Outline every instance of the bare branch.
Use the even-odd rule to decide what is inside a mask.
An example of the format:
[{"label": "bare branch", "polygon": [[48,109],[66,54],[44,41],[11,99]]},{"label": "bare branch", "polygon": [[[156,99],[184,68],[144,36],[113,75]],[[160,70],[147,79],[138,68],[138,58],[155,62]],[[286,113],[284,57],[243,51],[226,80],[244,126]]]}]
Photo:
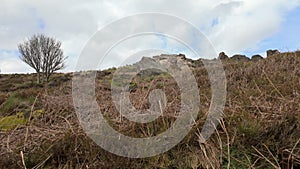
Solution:
[{"label": "bare branch", "polygon": [[38,83],[40,80],[39,75],[41,71],[44,74],[46,82],[48,82],[50,77],[54,72],[62,69],[65,68],[65,63],[64,63],[67,57],[64,56],[63,51],[61,48],[61,42],[53,38],[47,37],[45,35],[41,34],[39,35],[34,35],[29,39],[23,43],[19,44],[18,47],[19,50],[21,55],[20,58],[23,61],[31,67],[37,72],[38,76]]}]

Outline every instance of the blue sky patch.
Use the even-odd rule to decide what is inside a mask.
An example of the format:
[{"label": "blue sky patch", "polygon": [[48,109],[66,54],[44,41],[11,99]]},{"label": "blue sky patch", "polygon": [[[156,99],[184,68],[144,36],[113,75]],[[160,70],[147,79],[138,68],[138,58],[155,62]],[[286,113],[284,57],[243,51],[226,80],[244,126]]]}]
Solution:
[{"label": "blue sky patch", "polygon": [[39,29],[44,30],[46,28],[46,24],[44,20],[40,18],[39,20],[38,18],[38,25]]}]

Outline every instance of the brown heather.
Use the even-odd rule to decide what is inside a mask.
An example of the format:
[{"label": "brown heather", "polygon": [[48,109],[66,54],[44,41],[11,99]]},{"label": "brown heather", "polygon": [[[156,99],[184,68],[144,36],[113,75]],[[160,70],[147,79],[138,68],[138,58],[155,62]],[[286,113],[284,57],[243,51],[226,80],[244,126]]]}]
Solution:
[{"label": "brown heather", "polygon": [[[216,131],[206,143],[199,143],[199,133],[206,118],[206,113],[210,105],[211,93],[207,73],[200,60],[193,61],[189,60],[200,89],[201,102],[199,115],[193,128],[185,138],[176,146],[167,152],[154,157],[139,159],[133,159],[117,156],[104,150],[88,138],[79,124],[72,104],[72,74],[54,74],[48,87],[35,83],[35,74],[13,75],[1,75],[0,80],[0,168],[240,168],[300,168],[300,51],[294,52],[277,54],[256,62],[244,60],[245,61],[222,60],[227,78],[227,99],[224,112],[224,117]],[[153,136],[163,132],[172,125],[176,118],[180,105],[180,95],[177,84],[172,77],[165,74],[146,76],[141,75],[132,80],[131,86],[135,89],[130,93],[130,98],[134,106],[138,109],[149,109],[148,94],[153,89],[161,89],[165,91],[168,103],[163,116],[151,123],[141,124],[130,122],[124,118],[121,120],[111,100],[111,79],[115,70],[114,68],[97,72],[96,83],[96,95],[101,111],[112,127],[126,135],[139,138]]]}]

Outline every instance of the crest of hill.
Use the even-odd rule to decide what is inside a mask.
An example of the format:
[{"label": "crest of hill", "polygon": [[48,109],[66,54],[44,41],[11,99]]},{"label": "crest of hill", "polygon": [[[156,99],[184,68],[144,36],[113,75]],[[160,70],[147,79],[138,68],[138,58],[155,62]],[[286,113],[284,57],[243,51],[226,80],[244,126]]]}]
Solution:
[{"label": "crest of hill", "polygon": [[[138,62],[136,64],[141,62],[145,62],[151,60],[159,62],[163,62],[164,60],[173,59],[180,59],[184,61],[188,66],[193,67],[203,66],[202,60],[209,60],[211,59],[209,59],[200,58],[195,60],[193,59],[187,58],[185,54],[178,53],[180,54],[164,54],[158,55],[151,57],[145,57],[145,56]],[[212,60],[218,59],[224,62],[246,62],[250,61],[253,62],[257,62],[265,59],[265,58],[258,54],[256,54],[251,57],[249,57],[245,55],[240,54],[236,54],[230,57],[224,52],[220,52],[218,57],[217,57],[213,59],[210,60]],[[282,53],[277,50],[266,50],[267,58],[270,57],[278,55],[283,55],[286,53]]]},{"label": "crest of hill", "polygon": [[[229,168],[300,168],[300,149],[299,144],[300,132],[300,85],[299,81],[300,77],[300,51],[283,53],[273,51],[268,51],[268,56],[262,60],[259,56],[254,56],[250,59],[240,59],[234,61],[223,53],[221,58],[227,78],[227,99],[224,111],[224,121],[226,125],[218,127],[216,133],[204,144],[198,144],[198,131],[205,122],[205,115],[209,108],[211,100],[210,82],[204,67],[197,67],[202,64],[201,59],[195,60],[190,59],[181,54],[177,55],[161,55],[142,59],[146,60],[157,59],[163,61],[167,58],[181,58],[194,67],[193,72],[201,92],[201,105],[198,119],[190,132],[182,142],[168,152],[160,155],[139,160],[120,157],[106,151],[98,146],[88,137],[81,127],[74,110],[72,95],[72,78],[74,74],[55,73],[50,79],[56,83],[48,86],[47,90],[43,87],[35,84],[35,74],[13,74],[0,76],[0,147],[1,153],[0,168],[24,168],[20,154],[24,156],[25,163],[27,168],[57,168],[61,167],[68,168],[76,168],[87,165],[91,168],[139,168],[150,168],[154,166],[158,168],[221,168],[228,165],[227,161],[232,160]],[[153,123],[141,125],[130,123],[124,118],[125,123],[119,123],[120,116],[115,113],[114,104],[110,98],[112,79],[116,68],[97,71],[96,81],[96,98],[99,102],[99,108],[109,120],[109,124],[128,136],[145,138],[164,131],[172,125],[175,119],[170,113],[176,112],[176,101],[180,101],[180,93],[175,90],[176,84],[170,76],[138,78],[129,85],[131,99],[133,104],[138,107],[147,106],[147,96],[150,90],[159,88],[168,90],[165,95],[170,98],[168,110],[165,115]],[[269,159],[279,163],[275,167],[268,163]],[[230,150],[230,154],[223,150],[225,148]],[[244,58],[244,56],[236,56],[232,58]],[[258,160],[249,163],[249,159]],[[266,159],[258,157],[259,153]],[[89,74],[88,71],[82,73]],[[120,85],[116,83],[112,85]]]}]

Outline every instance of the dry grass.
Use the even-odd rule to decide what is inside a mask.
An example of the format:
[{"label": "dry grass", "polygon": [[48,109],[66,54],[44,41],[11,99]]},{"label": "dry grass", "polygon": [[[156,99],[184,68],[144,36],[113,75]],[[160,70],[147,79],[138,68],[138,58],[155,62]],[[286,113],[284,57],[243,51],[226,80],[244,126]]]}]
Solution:
[{"label": "dry grass", "polygon": [[[211,92],[207,73],[200,61],[191,61],[191,65],[200,89],[201,102],[199,115],[190,133],[176,146],[167,152],[150,158],[138,159],[132,159],[118,156],[105,151],[88,138],[79,124],[75,114],[72,102],[70,74],[55,74],[53,78],[54,84],[48,87],[46,93],[44,88],[34,85],[35,75],[1,75],[0,80],[0,107],[8,103],[8,98],[13,95],[18,102],[12,104],[9,110],[15,113],[28,111],[28,116],[24,117],[27,123],[18,125],[10,130],[0,130],[0,168],[300,168],[300,68],[300,52],[292,52],[273,56],[258,62],[239,62],[223,61],[227,78],[228,94],[224,114],[224,118],[220,123],[215,132],[205,144],[199,142],[201,127],[204,123],[211,99]],[[168,102],[163,116],[153,122],[145,124],[137,124],[120,117],[112,103],[110,86],[112,75],[115,69],[110,69],[97,73],[96,85],[97,99],[101,110],[112,126],[117,130],[127,135],[137,137],[147,137],[159,134],[171,126],[176,118],[176,114],[179,110],[180,102],[180,94],[175,81],[170,76],[160,75],[149,77],[137,77],[132,81],[137,88],[129,95],[134,106],[138,109],[144,109],[149,108],[148,97],[150,90],[159,88],[165,91]],[[29,98],[33,97],[32,101],[24,103],[23,98]],[[22,85],[24,81],[29,83]]]}]

